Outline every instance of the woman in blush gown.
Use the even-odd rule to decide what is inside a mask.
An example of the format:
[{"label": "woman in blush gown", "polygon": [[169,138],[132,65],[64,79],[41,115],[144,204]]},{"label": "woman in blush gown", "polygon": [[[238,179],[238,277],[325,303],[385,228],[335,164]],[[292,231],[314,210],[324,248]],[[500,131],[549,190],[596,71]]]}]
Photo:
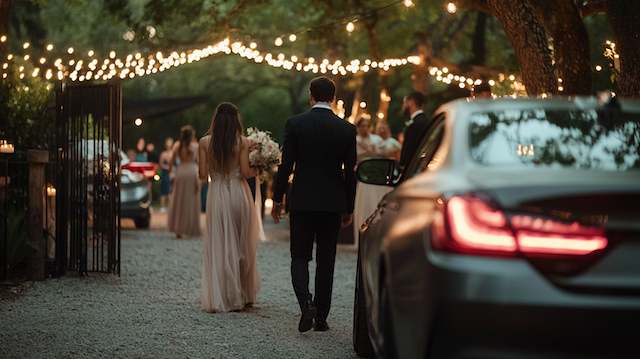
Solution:
[{"label": "woman in blush gown", "polygon": [[191,126],[184,126],[181,130],[180,139],[174,145],[169,171],[171,173],[171,168],[179,159],[179,164],[176,169],[173,183],[172,194],[168,216],[168,229],[175,234],[177,239],[183,236],[197,237],[201,235],[200,218],[200,186],[198,176],[198,145],[193,141],[195,133]]},{"label": "woman in blush gown", "polygon": [[200,180],[209,182],[206,211],[206,224],[207,232],[204,237],[201,285],[201,308],[208,312],[224,312],[241,310],[255,303],[259,285],[256,258],[257,244],[260,237],[260,228],[250,189],[246,180],[257,175],[249,164],[249,141],[241,135],[243,131],[237,107],[229,103],[222,103],[217,108],[208,134],[199,141],[199,150],[201,161],[199,166]]}]

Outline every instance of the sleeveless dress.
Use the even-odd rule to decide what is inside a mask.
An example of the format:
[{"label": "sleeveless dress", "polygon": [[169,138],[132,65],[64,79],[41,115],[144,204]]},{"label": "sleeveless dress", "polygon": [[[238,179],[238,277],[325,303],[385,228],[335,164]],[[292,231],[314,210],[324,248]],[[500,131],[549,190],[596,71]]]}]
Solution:
[{"label": "sleeveless dress", "polygon": [[[234,160],[235,165],[228,174],[220,173],[209,167],[210,180],[207,197],[206,216],[206,232],[203,242],[203,254],[201,284],[201,308],[208,312],[224,312],[241,310],[248,305],[255,303],[259,285],[256,254],[260,233],[259,223],[251,192],[247,182],[240,172],[239,157]],[[209,141],[208,136],[201,141]]]},{"label": "sleeveless dress", "polygon": [[176,234],[197,237],[201,235],[200,218],[200,199],[197,158],[197,144],[191,143],[188,150],[192,153],[189,160],[181,159],[179,165],[176,167],[171,201],[168,216],[168,230]]}]

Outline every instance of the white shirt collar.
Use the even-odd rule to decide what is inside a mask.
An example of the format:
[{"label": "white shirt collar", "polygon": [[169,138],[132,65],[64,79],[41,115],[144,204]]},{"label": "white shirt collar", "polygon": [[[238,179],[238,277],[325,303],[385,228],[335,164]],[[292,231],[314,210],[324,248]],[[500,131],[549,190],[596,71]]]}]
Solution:
[{"label": "white shirt collar", "polygon": [[416,111],[412,114],[411,115],[411,120],[412,122],[415,118],[417,116],[424,113],[422,109],[420,109]]},{"label": "white shirt collar", "polygon": [[405,122],[405,126],[407,127],[413,124],[414,122],[415,117],[419,115],[424,113],[423,110],[420,109],[411,114],[410,120]]},{"label": "white shirt collar", "polygon": [[321,108],[331,110],[333,110],[330,103],[326,102],[317,102],[311,107],[314,108]]}]

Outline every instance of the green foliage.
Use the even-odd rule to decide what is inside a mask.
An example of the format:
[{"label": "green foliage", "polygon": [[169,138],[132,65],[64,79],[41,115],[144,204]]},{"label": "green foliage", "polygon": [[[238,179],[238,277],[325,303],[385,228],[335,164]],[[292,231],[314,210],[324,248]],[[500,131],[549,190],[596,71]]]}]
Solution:
[{"label": "green foliage", "polygon": [[26,213],[25,206],[11,202],[8,207],[7,226],[7,254],[9,271],[20,265],[30,253],[31,249],[27,242],[28,229],[26,223]]},{"label": "green foliage", "polygon": [[[371,38],[366,26],[373,28],[380,57],[402,57],[417,51],[418,38],[424,38],[432,47],[432,56],[454,63],[470,66],[472,59],[472,41],[475,28],[476,13],[462,10],[452,16],[444,10],[445,1],[414,0],[415,6],[410,9],[398,4],[373,12],[392,3],[388,0],[165,0],[26,0],[15,2],[13,17],[13,36],[29,41],[38,47],[52,41],[58,50],[74,45],[78,51],[93,49],[100,56],[113,49],[119,54],[136,51],[149,52],[186,49],[195,45],[212,43],[228,37],[246,42],[256,41],[261,49],[290,56],[338,59],[374,59]],[[188,123],[194,125],[200,136],[206,131],[216,105],[223,101],[232,101],[240,107],[246,127],[255,126],[271,131],[277,140],[281,138],[283,124],[287,117],[308,107],[307,82],[314,75],[273,68],[231,56],[218,55],[199,63],[182,66],[164,73],[124,82],[124,96],[130,99],[193,96],[208,96],[211,101],[181,113],[145,120],[143,126],[135,127],[130,119],[125,119],[124,148],[132,148],[138,136],[159,144],[168,136],[176,137],[181,126]],[[489,17],[486,30],[486,66],[509,73],[517,72],[518,67],[512,48],[499,22]],[[412,89],[412,68],[408,66],[390,71],[387,82],[392,100],[389,111],[389,121],[394,132],[401,130],[404,122],[400,109],[402,97]],[[350,109],[354,91],[362,84],[362,96],[372,110],[377,108],[382,80],[373,70],[367,76],[338,78],[340,94]],[[458,88],[433,81],[429,88],[427,110],[433,110],[443,102],[464,95]],[[599,58],[596,49],[610,32],[605,22],[596,16],[585,20],[592,39],[593,61]],[[354,33],[348,34],[345,29],[345,23],[359,16]],[[608,86],[608,74],[603,71],[596,82],[599,88]],[[279,35],[285,40],[283,46],[275,47],[274,40]],[[297,34],[297,42],[286,41],[291,32]],[[496,88],[497,94],[509,94],[509,88]],[[127,32],[134,33],[133,39],[129,42],[122,37]],[[20,44],[18,40],[11,45],[14,52]]]},{"label": "green foliage", "polygon": [[[0,137],[10,140],[17,149],[36,148],[45,148],[54,127],[55,116],[49,106],[52,96],[52,85],[38,77],[27,76],[23,79],[19,79],[17,73],[11,73],[11,77],[0,82],[0,113],[6,114],[6,120],[1,129]],[[28,63],[24,63],[27,74],[31,74],[33,70]]]}]

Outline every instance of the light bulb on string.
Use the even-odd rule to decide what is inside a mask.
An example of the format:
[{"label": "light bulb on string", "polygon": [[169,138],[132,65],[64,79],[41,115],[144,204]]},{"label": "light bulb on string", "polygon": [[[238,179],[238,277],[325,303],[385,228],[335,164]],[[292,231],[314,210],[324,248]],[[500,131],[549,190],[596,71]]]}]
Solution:
[{"label": "light bulb on string", "polygon": [[290,34],[289,37],[289,41],[291,42],[295,42],[297,38],[298,37],[294,34]]},{"label": "light bulb on string", "polygon": [[54,47],[53,44],[49,44],[46,46],[46,50],[48,51],[52,51]]},{"label": "light bulb on string", "polygon": [[355,29],[355,24],[352,22],[348,22],[346,26],[346,31],[350,33],[352,33]]},{"label": "light bulb on string", "polygon": [[23,45],[23,49],[28,49],[30,45],[30,44],[29,42],[25,42]]},{"label": "light bulb on string", "polygon": [[403,3],[404,6],[407,7],[411,7],[415,5],[412,0],[404,0]]},{"label": "light bulb on string", "polygon": [[274,42],[275,46],[279,46],[278,47],[283,45],[283,41],[281,37],[277,37]]},{"label": "light bulb on string", "polygon": [[1,37],[0,35],[0,42],[2,43],[6,42],[7,38],[7,36],[6,35],[2,35]]},{"label": "light bulb on string", "polygon": [[457,12],[457,5],[455,3],[451,2],[449,2],[446,6],[447,12],[451,14],[453,14]]}]

